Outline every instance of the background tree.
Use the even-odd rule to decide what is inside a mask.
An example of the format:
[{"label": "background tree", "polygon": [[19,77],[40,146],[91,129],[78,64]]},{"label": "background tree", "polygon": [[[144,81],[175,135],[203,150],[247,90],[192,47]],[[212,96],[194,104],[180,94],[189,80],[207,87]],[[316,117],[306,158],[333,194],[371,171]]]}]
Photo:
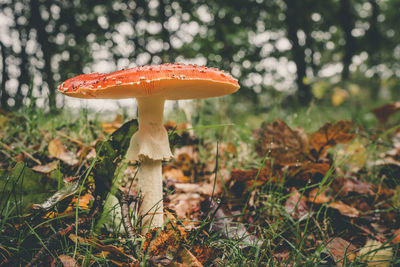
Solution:
[{"label": "background tree", "polygon": [[2,66],[0,84],[0,102],[3,109],[19,108],[37,98],[37,104],[53,109],[61,106],[63,98],[54,92],[61,81],[78,74],[97,71],[108,72],[143,64],[157,64],[175,61],[202,64],[227,70],[240,79],[242,90],[233,96],[240,98],[241,102],[260,109],[269,109],[274,95],[294,95],[298,102],[305,105],[314,97],[311,89],[320,80],[332,80],[343,85],[357,82],[374,97],[386,95],[380,93],[386,90],[393,96],[399,96],[397,87],[400,74],[400,36],[398,27],[400,20],[398,14],[400,4],[398,0],[334,0],[320,1],[268,0],[224,1],[184,0],[90,1],[8,0],[0,4],[0,19],[5,20],[0,27],[0,53]]}]

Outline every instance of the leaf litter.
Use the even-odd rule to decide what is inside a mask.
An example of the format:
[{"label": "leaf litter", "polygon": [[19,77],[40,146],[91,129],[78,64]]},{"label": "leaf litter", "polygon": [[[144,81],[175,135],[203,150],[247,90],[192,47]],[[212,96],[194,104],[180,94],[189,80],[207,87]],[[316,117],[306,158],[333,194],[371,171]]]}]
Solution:
[{"label": "leaf litter", "polygon": [[[78,229],[72,215],[78,211],[80,217],[97,218],[90,217],[93,209],[97,210],[112,186],[112,177],[121,164],[131,134],[136,130],[135,122],[122,123],[122,116],[117,116],[113,122],[101,122],[100,132],[113,135],[106,141],[99,139],[88,147],[82,139],[70,138],[64,133],[49,141],[47,152],[35,153],[34,157],[45,163],[5,170],[4,174],[12,178],[1,182],[11,197],[14,186],[29,173],[29,179],[36,177],[37,184],[53,194],[41,202],[30,200],[31,208],[24,218],[31,225],[36,225],[36,235],[45,240],[52,236],[50,229],[65,229],[60,232],[67,234],[73,246],[88,246],[94,249],[92,258],[78,251],[61,251],[60,247],[49,247],[54,251],[59,251],[58,260],[65,266],[78,266],[86,262],[107,261],[117,266],[137,266],[141,262],[158,265],[203,266],[227,261],[225,249],[221,245],[222,240],[238,242],[241,249],[270,246],[271,260],[276,263],[283,260],[289,264],[293,264],[291,256],[296,245],[304,254],[317,254],[316,246],[323,246],[325,253],[320,254],[321,261],[332,262],[339,266],[352,262],[389,266],[395,254],[395,248],[390,245],[399,243],[399,227],[396,223],[397,214],[392,201],[398,190],[388,175],[387,170],[398,171],[393,165],[400,166],[400,147],[396,130],[385,136],[392,148],[380,147],[380,158],[372,160],[368,157],[368,140],[361,140],[353,123],[349,121],[327,123],[314,133],[308,134],[301,128],[293,130],[282,120],[262,124],[260,128],[253,131],[255,142],[254,150],[262,165],[258,168],[248,168],[239,165],[232,169],[226,162],[235,157],[243,158],[241,151],[252,151],[239,142],[237,147],[231,143],[218,143],[220,165],[216,163],[216,145],[195,136],[189,126],[170,122],[166,124],[171,142],[174,146],[174,159],[163,166],[163,177],[165,188],[164,203],[168,221],[164,230],[154,229],[145,236],[136,233],[134,240],[126,239],[125,232],[104,228],[93,233],[84,222]],[[9,248],[17,244],[11,239],[4,245],[0,263],[29,262],[29,258],[21,259],[18,252],[13,253]],[[135,195],[133,191],[135,166],[131,164],[125,165],[125,180],[121,181],[125,193]],[[398,109],[396,102],[390,106],[373,110],[382,127]],[[15,215],[1,233],[10,236],[17,230],[27,228]],[[295,224],[301,229],[311,227],[316,232],[306,233],[304,237],[292,235],[286,225]],[[365,179],[371,172],[371,166],[381,168],[382,183],[374,183]],[[135,212],[139,203],[134,197],[130,201],[134,229],[138,219]],[[43,187],[58,173],[66,178],[47,187]],[[26,245],[40,248],[40,242],[31,234]],[[211,151],[207,159],[200,156],[198,145]],[[7,149],[1,157],[14,157]],[[272,233],[263,233],[263,227],[269,228]],[[273,198],[274,191],[282,196],[278,199]],[[206,241],[212,236],[220,237],[211,242]],[[1,195],[2,207],[8,202]],[[61,140],[73,141],[75,148],[71,148],[70,143]],[[12,144],[2,144],[8,147],[12,148]]]}]

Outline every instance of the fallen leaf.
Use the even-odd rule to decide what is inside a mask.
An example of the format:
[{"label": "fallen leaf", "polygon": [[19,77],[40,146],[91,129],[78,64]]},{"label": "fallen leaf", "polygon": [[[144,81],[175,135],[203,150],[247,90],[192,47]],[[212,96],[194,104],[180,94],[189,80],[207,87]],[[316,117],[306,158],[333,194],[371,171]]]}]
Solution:
[{"label": "fallen leaf", "polygon": [[58,256],[58,258],[64,267],[79,267],[79,266],[75,259],[70,256],[62,254]]},{"label": "fallen leaf", "polygon": [[67,151],[60,141],[58,139],[54,139],[49,142],[48,149],[49,153],[51,156],[61,160],[69,165],[73,166],[78,164],[78,161],[75,154],[69,151]]},{"label": "fallen leaf", "polygon": [[253,132],[253,135],[256,140],[256,151],[258,155],[263,157],[267,155],[273,159],[274,164],[279,164],[286,165],[284,164],[299,162],[304,156],[308,149],[308,139],[303,129],[292,130],[286,123],[281,120],[277,120],[269,124],[263,123],[259,129]]},{"label": "fallen leaf", "polygon": [[204,183],[197,184],[189,183],[177,183],[173,185],[177,190],[187,193],[198,193],[210,196],[212,194],[213,190],[213,186],[212,184]]},{"label": "fallen leaf", "polygon": [[179,169],[166,165],[168,166],[163,167],[163,179],[166,180],[172,180],[179,183],[186,183],[190,182],[190,178],[184,175],[183,171]]},{"label": "fallen leaf", "polygon": [[203,267],[203,265],[190,251],[186,248],[182,248],[184,249],[181,249],[178,256],[180,257],[182,266],[199,267]]},{"label": "fallen leaf", "polygon": [[345,90],[341,88],[337,87],[335,87],[333,91],[332,97],[331,100],[333,106],[338,106],[342,104],[349,96],[348,92]]},{"label": "fallen leaf", "polygon": [[68,237],[69,237],[69,239],[75,243],[84,244],[85,244],[89,245],[101,251],[109,252],[108,256],[109,255],[115,258],[122,259],[126,262],[133,263],[137,263],[137,260],[132,256],[125,253],[122,247],[118,247],[113,245],[107,245],[102,242],[102,241],[92,238],[84,238],[71,233]]},{"label": "fallen leaf", "polygon": [[309,208],[306,203],[307,199],[305,196],[304,196],[294,188],[290,189],[292,191],[290,196],[289,197],[286,201],[284,206],[287,213],[290,214],[293,219],[298,220],[302,220],[308,216],[309,212]]},{"label": "fallen leaf", "polygon": [[210,219],[211,228],[210,231],[213,232],[217,232],[223,235],[227,238],[235,240],[239,240],[241,244],[239,246],[242,248],[250,246],[259,246],[262,244],[262,240],[258,239],[256,236],[249,233],[247,229],[244,224],[235,220],[235,216],[230,212],[228,208],[224,203],[218,204],[210,198],[202,203],[202,211],[206,219],[208,215],[214,215]]},{"label": "fallen leaf", "polygon": [[173,225],[169,224],[166,229],[162,230],[155,228],[148,232],[145,237],[146,239],[144,243],[143,242],[142,252],[149,255],[149,261],[152,261],[154,263],[168,259],[172,259],[176,256],[185,240],[187,235],[183,227],[176,224]]},{"label": "fallen leaf", "polygon": [[226,185],[231,178],[229,171],[222,167],[217,173],[217,177],[214,173],[206,177],[206,181],[199,183],[178,183],[172,184],[176,189],[186,193],[198,193],[210,196],[214,194],[215,195],[219,194],[224,192]]},{"label": "fallen leaf", "polygon": [[195,244],[193,248],[191,250],[192,253],[197,259],[201,264],[209,266],[214,259],[217,258],[218,254],[216,250],[215,249],[210,247],[205,244]]},{"label": "fallen leaf", "polygon": [[322,177],[326,175],[330,169],[330,165],[327,163],[318,163],[309,161],[305,161],[305,162],[298,163],[297,162],[295,166],[291,168],[290,174],[298,180],[307,181],[312,178],[316,175],[320,175],[317,177]]},{"label": "fallen leaf", "polygon": [[232,170],[231,177],[232,175],[232,180],[235,181],[244,182],[248,188],[252,188],[254,186],[259,186],[265,184],[266,182],[270,182],[274,183],[281,180],[281,175],[279,174],[272,175],[270,168],[269,168],[267,164],[265,168],[264,166],[261,170]]},{"label": "fallen leaf", "polygon": [[182,194],[174,194],[169,196],[169,200],[168,208],[173,210],[177,216],[178,219],[183,219],[181,220],[190,219],[188,220],[193,219],[191,215],[195,212],[199,210],[200,204],[204,199],[205,198],[199,195],[201,194],[195,193],[184,193]]},{"label": "fallen leaf", "polygon": [[70,204],[66,210],[62,213],[66,213],[73,212],[76,208],[77,203],[79,207],[82,210],[86,210],[90,209],[89,204],[94,201],[94,198],[92,194],[88,193],[81,195],[79,199],[77,197],[73,198]]},{"label": "fallen leaf", "polygon": [[400,229],[399,229],[394,233],[392,241],[393,244],[397,244],[400,243]]},{"label": "fallen leaf", "polygon": [[33,167],[32,166],[32,170],[43,173],[50,173],[52,171],[57,169],[58,165],[58,161],[53,161],[45,165],[37,165]]},{"label": "fallen leaf", "polygon": [[374,109],[372,111],[378,120],[381,125],[385,124],[390,117],[399,110],[400,110],[400,101],[396,102],[384,105]]},{"label": "fallen leaf", "polygon": [[327,149],[331,148],[337,144],[346,143],[350,142],[355,136],[355,134],[351,133],[352,123],[349,121],[340,121],[334,124],[327,123],[321,127],[318,131],[310,135],[309,138],[311,144],[316,153],[316,158],[318,159],[324,156]]},{"label": "fallen leaf", "polygon": [[334,237],[334,238],[330,240],[326,243],[326,247],[329,251],[333,258],[335,262],[338,266],[342,266],[345,258],[349,261],[351,262],[356,258],[357,254],[357,248],[349,242],[339,237]]},{"label": "fallen leaf", "polygon": [[319,188],[315,188],[309,192],[308,197],[308,201],[317,204],[321,204],[330,202],[333,198],[332,197],[332,189],[328,187],[324,190],[323,190]]},{"label": "fallen leaf", "polygon": [[339,211],[341,214],[345,216],[354,218],[355,217],[359,217],[359,212],[357,209],[346,204],[341,201],[336,201],[329,204],[330,207],[335,209]]},{"label": "fallen leaf", "polygon": [[344,165],[350,172],[355,173],[356,173],[362,169],[365,165],[367,158],[367,152],[365,147],[360,141],[356,141],[347,145],[344,149],[340,149],[337,153],[337,157],[336,160],[340,165]]},{"label": "fallen leaf", "polygon": [[55,193],[49,198],[47,200],[40,204],[33,204],[32,203],[31,208],[36,209],[42,209],[47,210],[53,207],[59,202],[68,197],[74,194],[78,191],[79,187],[79,182],[73,182],[68,184],[64,187]]},{"label": "fallen leaf", "polygon": [[384,245],[380,242],[375,240],[369,239],[366,243],[364,247],[359,251],[359,255],[362,261],[366,263],[369,266],[381,267],[392,266],[393,249],[387,245]]},{"label": "fallen leaf", "polygon": [[335,193],[339,193],[341,197],[345,197],[349,195],[348,194],[352,192],[357,193],[361,195],[367,195],[374,196],[375,192],[373,190],[373,186],[369,183],[361,181],[353,177],[344,178],[342,177],[338,177],[332,182],[332,187]]},{"label": "fallen leaf", "polygon": [[102,122],[100,123],[101,127],[106,134],[110,134],[117,130],[122,124],[122,116],[121,114],[117,114],[115,118],[112,122]]}]

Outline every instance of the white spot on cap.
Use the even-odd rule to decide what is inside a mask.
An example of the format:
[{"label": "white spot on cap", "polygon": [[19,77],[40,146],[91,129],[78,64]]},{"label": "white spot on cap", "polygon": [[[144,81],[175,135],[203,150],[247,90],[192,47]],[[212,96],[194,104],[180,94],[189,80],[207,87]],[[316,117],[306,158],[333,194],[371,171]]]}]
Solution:
[{"label": "white spot on cap", "polygon": [[180,78],[183,79],[187,76],[184,75],[180,75]]},{"label": "white spot on cap", "polygon": [[142,76],[138,79],[142,80],[146,80],[146,77]]},{"label": "white spot on cap", "polygon": [[123,82],[120,81],[116,81],[116,85],[119,85]]}]

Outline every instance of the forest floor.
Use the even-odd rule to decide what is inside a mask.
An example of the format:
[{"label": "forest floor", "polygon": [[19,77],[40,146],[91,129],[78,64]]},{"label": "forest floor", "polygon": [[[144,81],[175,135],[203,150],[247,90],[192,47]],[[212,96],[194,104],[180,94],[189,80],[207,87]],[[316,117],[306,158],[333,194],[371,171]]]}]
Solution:
[{"label": "forest floor", "polygon": [[[136,172],[139,166],[123,159],[131,134],[137,130],[137,122],[122,113],[107,121],[85,110],[73,115],[67,111],[54,115],[30,108],[19,112],[0,112],[0,266],[92,266],[251,266],[389,266],[400,264],[399,246],[400,240],[400,111],[400,103],[391,103],[377,109],[343,106],[339,107],[311,106],[296,112],[275,108],[268,113],[255,116],[245,115],[229,119],[221,110],[216,114],[205,111],[189,122],[181,117],[167,114],[165,122],[175,158],[163,164],[165,227],[142,235],[137,210],[140,203],[136,186]],[[97,205],[104,198],[106,205]],[[130,224],[133,229],[125,231]]]}]

